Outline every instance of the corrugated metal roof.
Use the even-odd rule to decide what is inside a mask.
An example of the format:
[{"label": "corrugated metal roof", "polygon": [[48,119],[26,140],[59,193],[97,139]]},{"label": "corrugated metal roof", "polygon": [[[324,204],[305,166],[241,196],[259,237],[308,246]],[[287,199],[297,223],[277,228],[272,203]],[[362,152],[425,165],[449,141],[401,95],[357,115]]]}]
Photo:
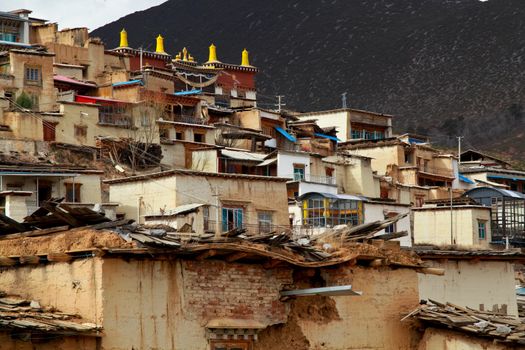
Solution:
[{"label": "corrugated metal roof", "polygon": [[465,192],[463,195],[476,199],[488,198],[497,197],[503,197],[518,198],[525,199],[525,194],[518,192],[499,188],[489,187],[478,187]]},{"label": "corrugated metal roof", "polygon": [[272,164],[276,162],[277,162],[277,158],[270,158],[265,160],[261,163],[256,166],[267,166]]},{"label": "corrugated metal roof", "polygon": [[336,199],[341,200],[346,200],[363,201],[367,201],[367,199],[366,198],[348,194],[335,194],[320,192],[308,192],[298,197],[299,201],[306,197],[313,195],[320,195],[326,198]]}]

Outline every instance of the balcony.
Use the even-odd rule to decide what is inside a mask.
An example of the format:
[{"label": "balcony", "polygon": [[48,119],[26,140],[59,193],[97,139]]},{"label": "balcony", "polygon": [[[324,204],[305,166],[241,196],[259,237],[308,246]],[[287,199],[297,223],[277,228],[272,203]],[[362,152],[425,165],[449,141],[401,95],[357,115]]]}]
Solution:
[{"label": "balcony", "polygon": [[132,120],[132,119],[129,115],[118,113],[111,113],[101,112],[99,115],[99,124],[103,125],[120,127],[129,128],[133,125]]},{"label": "balcony", "polygon": [[202,118],[197,118],[193,116],[189,115],[183,115],[171,114],[171,120],[175,122],[185,123],[192,124],[202,125],[206,124],[206,121]]},{"label": "balcony", "polygon": [[293,179],[293,181],[301,181],[321,184],[332,185],[336,185],[336,178],[334,177],[326,176],[314,175],[297,173],[293,174],[288,174],[281,177]]},{"label": "balcony", "polygon": [[436,167],[432,167],[425,165],[418,165],[417,168],[420,173],[423,173],[442,177],[451,178],[455,178],[455,177],[452,170],[451,169]]}]

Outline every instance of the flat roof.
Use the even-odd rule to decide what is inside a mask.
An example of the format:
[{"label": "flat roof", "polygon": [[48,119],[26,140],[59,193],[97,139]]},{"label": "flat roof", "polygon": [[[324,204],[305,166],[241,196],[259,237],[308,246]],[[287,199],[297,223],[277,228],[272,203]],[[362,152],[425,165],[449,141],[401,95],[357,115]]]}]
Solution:
[{"label": "flat roof", "polygon": [[179,175],[186,176],[215,177],[234,179],[240,179],[262,181],[285,182],[290,180],[286,178],[267,176],[251,175],[227,173],[222,173],[202,172],[185,169],[176,169],[167,171],[135,176],[123,178],[103,181],[105,183],[110,184],[129,183],[127,182],[147,181],[156,178],[170,177]]},{"label": "flat roof", "polygon": [[384,117],[391,118],[394,116],[392,115],[382,113],[369,111],[365,110],[350,108],[340,108],[338,109],[327,110],[321,111],[316,111],[301,113],[300,113],[295,116],[300,117],[314,115],[318,115],[335,113],[344,112],[355,112],[371,114]]}]

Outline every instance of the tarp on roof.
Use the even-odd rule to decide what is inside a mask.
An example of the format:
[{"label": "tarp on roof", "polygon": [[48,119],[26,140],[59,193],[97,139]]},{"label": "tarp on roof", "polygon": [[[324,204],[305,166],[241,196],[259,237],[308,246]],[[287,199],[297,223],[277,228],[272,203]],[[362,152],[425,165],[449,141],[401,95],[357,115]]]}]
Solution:
[{"label": "tarp on roof", "polygon": [[324,134],[320,133],[314,133],[314,135],[320,137],[329,139],[336,142],[340,142],[341,140],[334,136]]},{"label": "tarp on roof", "polygon": [[268,155],[264,154],[261,154],[242,151],[229,150],[225,149],[221,151],[222,156],[237,160],[250,161],[260,162],[264,160],[264,158]]},{"label": "tarp on roof", "polygon": [[195,89],[187,91],[183,91],[175,92],[174,95],[177,96],[182,96],[193,95],[202,93],[202,89]]},{"label": "tarp on roof", "polygon": [[367,201],[367,199],[366,198],[348,194],[335,194],[320,192],[308,192],[298,197],[298,200],[302,200],[304,198],[314,195],[320,195],[326,198],[334,199],[339,200],[346,200],[363,201]]},{"label": "tarp on roof", "polygon": [[297,139],[285,130],[282,128],[278,126],[275,126],[275,129],[281,134],[288,140],[291,142],[297,142]]},{"label": "tarp on roof", "polygon": [[467,177],[461,174],[459,174],[459,180],[466,183],[470,184],[474,184],[476,183]]}]

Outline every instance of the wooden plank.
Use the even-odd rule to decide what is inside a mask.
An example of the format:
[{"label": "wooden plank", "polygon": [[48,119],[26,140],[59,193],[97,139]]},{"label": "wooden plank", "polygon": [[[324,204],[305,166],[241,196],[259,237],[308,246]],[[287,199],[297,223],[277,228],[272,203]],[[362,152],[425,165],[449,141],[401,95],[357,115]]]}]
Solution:
[{"label": "wooden plank", "polygon": [[127,225],[133,222],[133,220],[127,219],[122,219],[124,220],[111,221],[93,225],[90,226],[91,228],[97,230],[111,228],[120,226]]},{"label": "wooden plank", "polygon": [[281,260],[275,259],[271,259],[269,260],[263,264],[263,267],[266,269],[270,269],[274,268],[283,263]]},{"label": "wooden plank", "polygon": [[66,253],[49,253],[47,256],[47,260],[51,262],[67,262],[71,260],[72,260],[72,256]]},{"label": "wooden plank", "polygon": [[52,228],[38,230],[28,231],[17,233],[0,236],[0,240],[4,240],[15,239],[26,237],[34,237],[63,231],[67,231],[70,227],[66,225],[67,226],[60,226]]},{"label": "wooden plank", "polygon": [[15,259],[8,257],[4,256],[0,256],[0,266],[12,266],[16,265],[17,261]]},{"label": "wooden plank", "polygon": [[28,264],[35,265],[40,263],[40,258],[37,256],[33,255],[31,256],[20,256],[19,260],[20,264]]},{"label": "wooden plank", "polygon": [[199,261],[201,261],[207,259],[207,258],[215,256],[217,253],[217,251],[212,249],[210,249],[198,255],[195,259]]},{"label": "wooden plank", "polygon": [[242,259],[249,255],[248,253],[244,252],[240,252],[232,254],[228,256],[227,256],[225,260],[228,262],[234,262],[238,260]]},{"label": "wooden plank", "polygon": [[26,231],[27,230],[26,227],[17,221],[1,213],[0,214],[0,221],[2,221],[8,225],[9,226],[20,232]]},{"label": "wooden plank", "polygon": [[42,206],[44,208],[60,219],[74,227],[77,227],[82,226],[82,223],[75,218],[63,209],[54,206],[49,203],[45,202]]}]

